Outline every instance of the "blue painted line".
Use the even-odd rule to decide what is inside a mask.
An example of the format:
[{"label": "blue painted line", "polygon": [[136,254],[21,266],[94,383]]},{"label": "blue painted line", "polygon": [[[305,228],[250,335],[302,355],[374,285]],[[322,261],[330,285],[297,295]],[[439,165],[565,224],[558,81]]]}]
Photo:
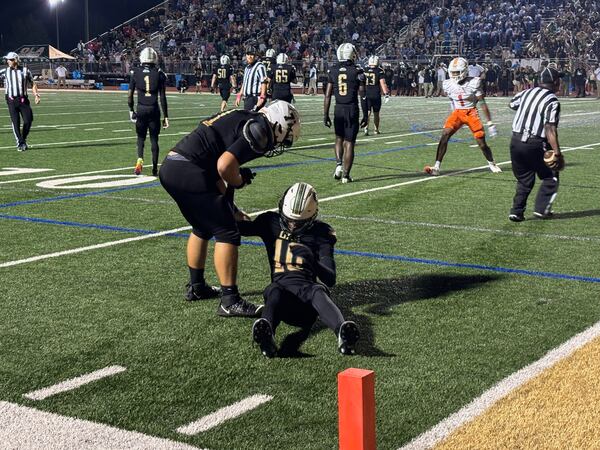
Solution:
[{"label": "blue painted line", "polygon": [[24,205],[44,203],[77,198],[81,198],[106,194],[111,193],[137,189],[154,187],[161,184],[157,182],[147,184],[122,187],[118,188],[114,188],[98,191],[82,193],[78,193],[45,198],[13,202],[10,203],[0,204],[0,208],[5,208]]},{"label": "blue painted line", "polygon": [[[417,258],[410,257],[399,255],[391,255],[379,253],[355,251],[336,249],[335,253],[340,255],[362,257],[384,260],[399,261],[410,263],[421,264],[436,266],[469,269],[522,275],[543,278],[560,279],[600,284],[600,278],[573,275],[550,272],[492,266],[476,264],[451,262],[442,260]],[[156,231],[97,224],[93,224],[67,221],[60,221],[48,219],[0,214],[0,219],[4,219],[64,226],[139,234],[144,234],[144,235],[156,233]],[[263,242],[244,240],[241,244],[255,246],[264,246]],[[174,233],[165,236],[181,238],[188,238],[189,233]]]}]

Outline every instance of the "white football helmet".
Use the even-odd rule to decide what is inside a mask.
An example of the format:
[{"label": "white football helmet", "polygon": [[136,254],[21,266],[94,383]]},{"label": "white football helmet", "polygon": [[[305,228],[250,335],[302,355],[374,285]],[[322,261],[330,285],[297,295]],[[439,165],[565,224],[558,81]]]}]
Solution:
[{"label": "white football helmet", "polygon": [[281,199],[279,204],[280,224],[285,231],[295,234],[299,234],[308,229],[314,222],[318,214],[318,200],[316,191],[311,185],[303,182],[298,182],[287,189]]},{"label": "white football helmet", "polygon": [[368,66],[372,67],[376,67],[379,66],[379,57],[375,55],[372,56],[368,58]]},{"label": "white football helmet", "polygon": [[466,59],[461,57],[452,59],[448,67],[448,73],[450,78],[457,82],[462,80],[467,77],[468,73],[468,63]]},{"label": "white football helmet", "polygon": [[289,59],[287,55],[284,53],[279,53],[276,59],[276,63],[279,64],[285,64],[287,63]]},{"label": "white football helmet", "polygon": [[139,59],[141,64],[157,64],[158,62],[158,55],[156,51],[152,48],[150,47],[146,47],[141,51]]},{"label": "white football helmet", "polygon": [[355,61],[357,56],[357,51],[354,45],[350,43],[342,43],[338,48],[336,54],[337,54],[337,58],[339,62],[350,61]]},{"label": "white football helmet", "polygon": [[265,54],[265,55],[267,58],[271,58],[275,57],[276,53],[274,49],[268,49]]},{"label": "white football helmet", "polygon": [[222,55],[220,58],[220,64],[223,65],[228,65],[230,64],[230,60],[229,56],[225,55]]},{"label": "white football helmet", "polygon": [[299,138],[301,125],[300,116],[296,108],[291,104],[282,100],[274,100],[259,111],[266,116],[273,129],[275,144],[275,148],[271,153],[264,155],[268,157],[280,154],[284,151],[284,148],[290,147]]}]

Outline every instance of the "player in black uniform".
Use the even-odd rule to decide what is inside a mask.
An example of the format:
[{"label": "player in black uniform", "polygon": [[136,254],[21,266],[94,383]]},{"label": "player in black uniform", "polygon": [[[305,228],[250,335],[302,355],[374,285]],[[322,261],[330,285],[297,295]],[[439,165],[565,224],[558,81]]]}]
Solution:
[{"label": "player in black uniform", "polygon": [[354,147],[359,128],[364,128],[367,123],[367,111],[363,110],[363,117],[359,125],[359,104],[358,97],[364,97],[365,76],[362,68],[354,63],[357,55],[355,46],[347,42],[339,46],[337,50],[338,65],[328,70],[328,84],[324,102],[324,125],[330,128],[332,123],[329,114],[332,93],[335,95],[334,126],[336,138],[335,145],[336,166],[333,177],[345,183],[351,182],[350,172],[352,167],[354,156]]},{"label": "player in black uniform", "polygon": [[[269,49],[265,52],[265,56],[261,61],[264,66],[266,70],[268,80],[271,79],[271,72],[273,71],[276,64],[276,53],[274,49]],[[269,85],[266,93],[267,101],[272,98],[272,91]]]},{"label": "player in black uniform", "polygon": [[211,84],[214,93],[216,93],[217,86],[222,99],[221,106],[221,113],[227,108],[227,102],[231,94],[232,89],[235,89],[237,85],[233,70],[230,64],[230,58],[226,55],[222,55],[220,59],[220,66],[216,68],[213,72]]},{"label": "player in black uniform", "polygon": [[[147,47],[140,54],[141,67],[132,70],[129,84],[128,101],[131,121],[136,124],[138,158],[134,170],[135,175],[141,175],[143,167],[144,146],[148,131],[150,135],[153,168],[152,175],[156,176],[158,172],[158,162],[159,148],[158,141],[161,125],[161,115],[158,103],[159,98],[164,118],[162,124],[165,129],[169,127],[166,93],[166,75],[156,66],[158,62],[158,55],[154,49]],[[137,111],[134,113],[134,93],[137,89],[138,97]]]},{"label": "player in black uniform", "polygon": [[233,200],[233,189],[240,189],[251,183],[254,176],[251,169],[239,166],[262,156],[274,156],[298,139],[300,131],[299,114],[293,106],[283,101],[274,101],[258,112],[231,110],[216,115],[201,122],[197,129],[181,140],[168,155],[159,171],[161,184],[176,202],[181,212],[193,229],[187,244],[187,259],[190,275],[186,299],[192,301],[219,296],[219,290],[207,285],[204,278],[204,273],[209,241],[215,237],[214,259],[216,271],[221,285],[221,303],[217,313],[222,316],[255,316],[260,309],[241,298],[236,284],[238,252],[240,236],[236,223]]},{"label": "player in black uniform", "polygon": [[304,183],[296,183],[286,190],[279,204],[279,213],[267,212],[260,215],[253,221],[241,221],[237,224],[243,236],[259,236],[265,244],[271,268],[271,283],[264,291],[265,304],[260,319],[256,320],[253,326],[253,338],[260,346],[262,353],[268,357],[273,357],[277,352],[274,336],[275,330],[281,321],[291,325],[301,327],[301,333],[305,340],[317,318],[337,334],[339,351],[343,354],[354,354],[354,345],[360,336],[355,322],[345,321],[340,310],[330,298],[328,287],[332,287],[336,281],[336,271],[333,250],[336,240],[335,230],[327,224],[317,220],[318,202],[316,193],[311,185]]},{"label": "player in black uniform", "polygon": [[292,103],[294,99],[291,89],[291,83],[296,83],[296,75],[295,68],[290,64],[288,64],[288,58],[286,54],[280,53],[277,57],[276,63],[267,75],[270,80],[270,89],[272,92],[272,98],[286,101]]},{"label": "player in black uniform", "polygon": [[202,84],[203,71],[202,67],[200,63],[198,63],[194,69],[194,73],[196,89],[195,91],[196,93],[200,93]]},{"label": "player in black uniform", "polygon": [[379,66],[379,56],[371,56],[368,61],[368,66],[365,72],[365,86],[366,96],[361,99],[367,105],[363,105],[363,109],[368,114],[366,126],[364,128],[364,134],[368,136],[368,126],[371,112],[373,112],[375,129],[374,134],[380,134],[379,127],[380,123],[381,97],[382,91],[385,96],[385,103],[389,102],[390,94],[385,78],[384,70]]}]

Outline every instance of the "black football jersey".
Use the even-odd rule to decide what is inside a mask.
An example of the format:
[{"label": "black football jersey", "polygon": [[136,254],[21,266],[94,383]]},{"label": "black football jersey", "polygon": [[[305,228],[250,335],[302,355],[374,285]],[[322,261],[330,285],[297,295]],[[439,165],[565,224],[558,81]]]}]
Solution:
[{"label": "black football jersey", "polygon": [[380,80],[384,78],[384,74],[383,70],[379,67],[368,67],[364,70],[365,80],[365,88],[367,97],[372,98],[380,97],[381,93]]},{"label": "black football jersey", "polygon": [[221,65],[213,71],[213,75],[217,75],[217,83],[218,87],[223,89],[231,87],[231,76],[233,73],[233,68],[229,65]]},{"label": "black football jersey", "polygon": [[137,90],[138,106],[151,107],[158,107],[158,99],[160,98],[164,116],[168,117],[166,106],[166,75],[158,68],[150,66],[142,66],[131,71],[129,90],[129,97],[130,106],[133,107],[133,93]]},{"label": "black football jersey", "polygon": [[328,82],[333,84],[333,91],[336,100],[336,104],[358,105],[358,91],[360,86],[365,84],[365,75],[363,69],[359,66],[352,64],[341,64],[328,69]]},{"label": "black football jersey", "polygon": [[220,156],[226,151],[233,153],[240,165],[257,158],[263,155],[265,151],[273,149],[256,149],[252,147],[253,143],[244,136],[243,129],[248,121],[255,120],[264,125],[266,131],[270,131],[270,125],[263,114],[256,112],[237,110],[228,110],[206,119],[192,132],[175,145],[175,151],[208,171],[216,173],[216,163]]},{"label": "black football jersey", "polygon": [[241,236],[259,236],[264,242],[267,252],[271,269],[271,276],[273,281],[284,279],[300,279],[315,282],[319,276],[319,269],[318,260],[335,274],[335,264],[333,258],[333,249],[337,239],[334,229],[324,222],[317,220],[308,230],[298,235],[287,233],[281,226],[279,213],[273,212],[267,212],[259,215],[254,221],[237,222]]},{"label": "black football jersey", "polygon": [[278,64],[273,67],[271,72],[268,76],[272,81],[272,88],[273,92],[282,95],[287,95],[291,94],[291,88],[290,84],[293,82],[296,82],[296,74],[295,69],[292,65],[288,64]]},{"label": "black football jersey", "polygon": [[268,74],[272,71],[276,64],[276,58],[272,57],[265,57],[261,62],[265,67],[267,74]]}]

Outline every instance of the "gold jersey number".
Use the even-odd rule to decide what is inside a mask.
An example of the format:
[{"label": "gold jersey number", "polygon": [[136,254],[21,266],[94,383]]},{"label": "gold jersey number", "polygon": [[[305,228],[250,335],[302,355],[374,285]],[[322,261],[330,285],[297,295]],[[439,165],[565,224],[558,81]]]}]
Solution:
[{"label": "gold jersey number", "polygon": [[366,84],[372,86],[374,86],[376,83],[376,74],[374,73],[365,73],[366,77]]},{"label": "gold jersey number", "polygon": [[218,78],[221,79],[225,79],[227,77],[226,74],[227,70],[223,68],[219,68],[218,71]]},{"label": "gold jersey number", "polygon": [[275,81],[278,83],[288,83],[288,71],[284,69],[279,69],[275,71]]},{"label": "gold jersey number", "polygon": [[150,91],[150,77],[151,76],[147,75],[144,77],[145,85],[145,90],[146,88],[145,96],[147,97],[152,96],[151,92]]},{"label": "gold jersey number", "polygon": [[302,270],[302,266],[304,262],[303,258],[293,255],[291,249],[295,246],[302,245],[281,239],[277,239],[275,244],[274,263],[274,272],[279,273]]},{"label": "gold jersey number", "polygon": [[338,77],[338,92],[340,96],[344,96],[348,94],[347,75],[345,74],[339,74]]}]

